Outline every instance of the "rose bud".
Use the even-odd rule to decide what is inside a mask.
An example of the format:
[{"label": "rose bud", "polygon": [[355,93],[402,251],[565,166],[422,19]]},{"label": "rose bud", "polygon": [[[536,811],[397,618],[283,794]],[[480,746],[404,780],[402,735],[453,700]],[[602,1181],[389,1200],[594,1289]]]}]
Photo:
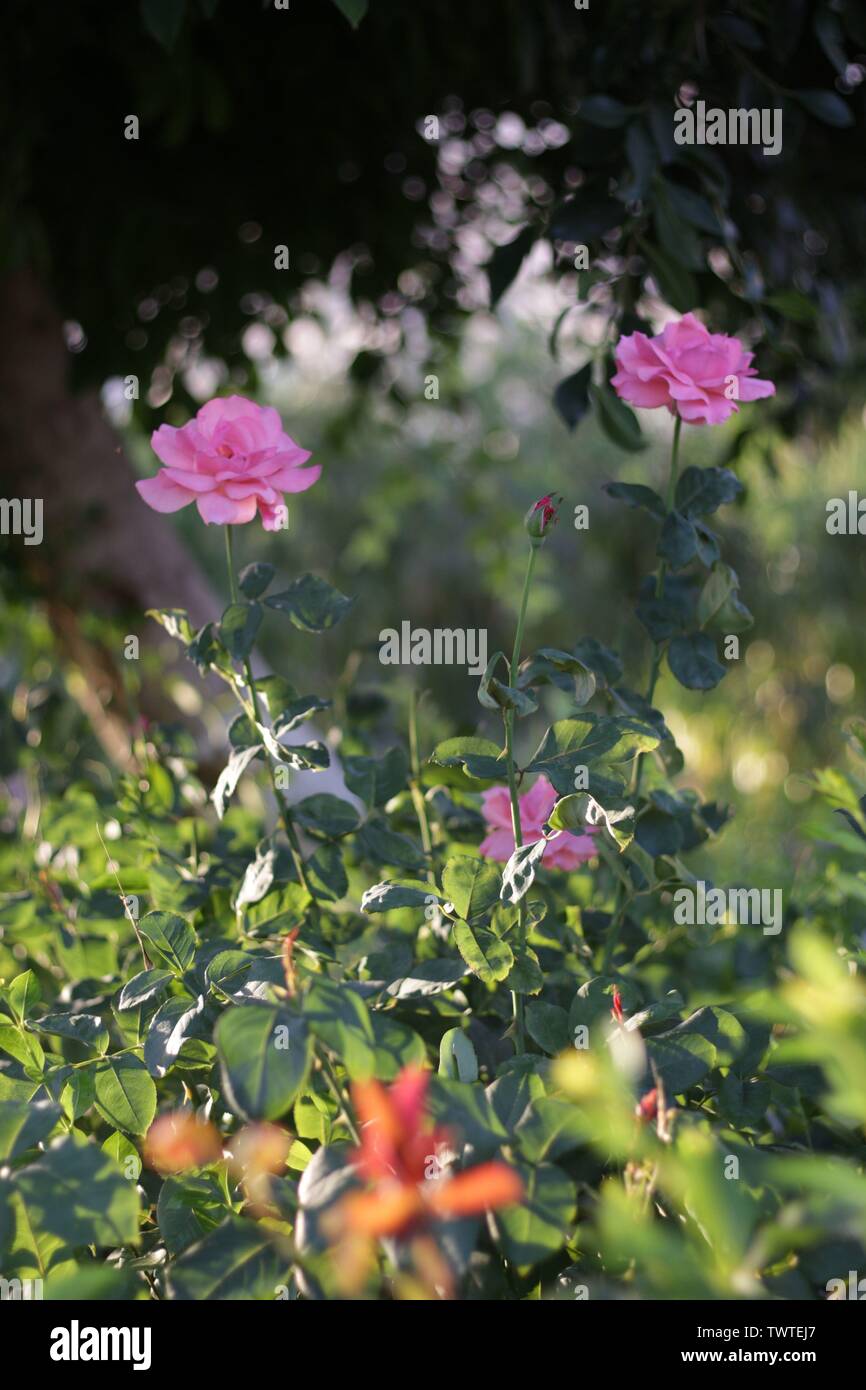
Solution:
[{"label": "rose bud", "polygon": [[635,1113],[638,1118],[646,1122],[655,1121],[658,1113],[658,1093],[657,1088],[653,1088],[642,1097],[635,1109]]},{"label": "rose bud", "polygon": [[152,1124],[146,1136],[143,1153],[144,1159],[149,1166],[162,1173],[180,1173],[219,1161],[222,1156],[222,1140],[216,1128],[209,1121],[199,1121],[191,1112],[179,1110],[162,1114]]},{"label": "rose bud", "polygon": [[622,1024],[624,1020],[621,995],[618,988],[614,987],[612,999],[612,1005],[611,1014],[617,1023]]},{"label": "rose bud", "polygon": [[555,494],[548,494],[541,498],[530,508],[525,517],[524,525],[534,548],[542,544],[547,535],[549,530],[558,518],[558,511],[562,501],[562,497]]}]

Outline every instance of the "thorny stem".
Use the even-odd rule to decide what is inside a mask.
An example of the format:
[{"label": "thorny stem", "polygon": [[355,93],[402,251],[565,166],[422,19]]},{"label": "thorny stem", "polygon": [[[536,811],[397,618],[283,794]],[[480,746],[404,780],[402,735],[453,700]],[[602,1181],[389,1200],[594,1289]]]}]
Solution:
[{"label": "thorny stem", "polygon": [[[521,848],[523,843],[514,758],[514,709],[507,709],[504,715],[507,775],[510,799],[513,836],[516,850]],[[512,655],[509,671],[509,685],[515,688],[517,681],[522,640],[529,594],[535,562],[536,546],[530,546]],[[518,1055],[525,1050],[524,1023],[524,1003],[522,995],[513,990],[512,995],[512,1009],[515,1027],[515,1050]],[[520,899],[518,906],[518,944],[522,949],[526,940],[526,903],[525,896]]]},{"label": "thorny stem", "polygon": [[[313,913],[317,914],[318,906],[307,876],[299,843],[289,805],[275,779],[276,761],[272,756],[272,786],[278,805],[283,826],[286,834],[293,863],[299,882],[310,898]],[[233,687],[248,716],[252,718],[257,726],[262,723],[257,691],[249,657],[243,663],[245,681],[250,697],[249,708],[241,697],[237,687]],[[239,599],[234,567],[232,527],[227,523],[224,528],[227,565],[232,603],[237,603]]]}]

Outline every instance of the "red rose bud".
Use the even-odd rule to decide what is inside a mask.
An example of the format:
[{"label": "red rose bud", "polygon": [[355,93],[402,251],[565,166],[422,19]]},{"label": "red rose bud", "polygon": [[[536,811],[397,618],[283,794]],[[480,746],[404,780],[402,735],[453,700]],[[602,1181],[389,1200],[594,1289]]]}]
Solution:
[{"label": "red rose bud", "polygon": [[617,987],[615,987],[613,993],[611,1014],[617,1023],[622,1024],[624,1019],[621,996]]},{"label": "red rose bud", "polygon": [[540,545],[546,537],[550,528],[557,520],[559,507],[562,501],[562,497],[554,494],[548,494],[537,501],[528,511],[525,518],[525,528],[533,545]]},{"label": "red rose bud", "polygon": [[646,1122],[655,1121],[658,1113],[658,1093],[657,1088],[653,1088],[642,1097],[635,1109],[635,1113],[638,1118]]}]

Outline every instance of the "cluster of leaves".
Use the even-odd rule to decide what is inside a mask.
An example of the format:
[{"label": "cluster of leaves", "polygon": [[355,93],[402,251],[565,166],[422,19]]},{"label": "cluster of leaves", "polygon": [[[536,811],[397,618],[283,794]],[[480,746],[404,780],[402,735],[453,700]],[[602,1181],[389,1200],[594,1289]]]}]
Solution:
[{"label": "cluster of leaves", "polygon": [[[866,1118],[866,999],[855,968],[863,951],[815,909],[810,922],[787,920],[784,946],[761,939],[759,926],[674,924],[670,893],[695,882],[684,857],[717,833],[725,814],[669,782],[683,762],[660,711],[624,684],[621,658],[595,638],[537,651],[503,671],[498,653],[478,686],[484,720],[504,720],[505,747],[485,732],[440,741],[422,761],[414,721],[408,748],[373,749],[349,718],[339,747],[346,794],[284,795],[292,771],[323,769],[330,757],[324,741],[283,741],[329,702],[276,676],[253,678],[249,657],[264,607],[309,635],[324,634],[348,612],[352,601],[312,574],[275,593],[271,566],[248,565],[221,620],[194,632],[181,610],[155,614],[200,669],[224,680],[242,707],[229,732],[230,756],[207,801],[189,735],[154,726],[136,744],[137,767],[115,789],[83,771],[21,827],[24,849],[3,846],[13,888],[2,897],[3,959],[11,966],[0,993],[0,1264],[4,1278],[43,1278],[50,1296],[245,1298],[345,1297],[345,1261],[332,1255],[334,1210],[357,1185],[352,1083],[394,1080],[406,1066],[433,1067],[428,1112],[449,1138],[449,1170],[500,1156],[521,1176],[523,1199],[491,1214],[437,1222],[433,1236],[458,1293],[468,1298],[821,1296],[826,1280],[858,1267],[866,1246],[866,1190],[860,1137]],[[686,469],[669,508],[647,488],[618,489],[623,501],[646,508],[660,524],[658,596],[639,600],[654,644],[651,687],[666,643],[671,671],[701,689],[703,630],[721,612],[725,630],[742,610],[704,519],[735,492],[731,474]],[[142,1166],[142,1143],[158,1113],[183,1109],[213,1122],[228,1142],[243,1126],[279,1122],[291,1134],[285,1161],[255,1193],[224,1160],[166,1175]],[[501,867],[479,856],[482,790],[544,774],[558,793],[543,836]],[[412,1249],[389,1238],[355,1277],[355,1296],[400,1296]],[[568,875],[544,866],[549,841],[589,823],[597,829],[598,863]],[[534,753],[517,765],[513,727],[554,697],[572,707],[542,732]],[[238,785],[266,763],[278,813],[273,826],[239,803]],[[846,811],[845,846],[862,855],[866,837],[860,803],[849,783],[826,774],[824,784]],[[677,637],[691,647],[701,678],[675,654]],[[435,1297],[436,1279],[414,1268],[415,1289]]]}]

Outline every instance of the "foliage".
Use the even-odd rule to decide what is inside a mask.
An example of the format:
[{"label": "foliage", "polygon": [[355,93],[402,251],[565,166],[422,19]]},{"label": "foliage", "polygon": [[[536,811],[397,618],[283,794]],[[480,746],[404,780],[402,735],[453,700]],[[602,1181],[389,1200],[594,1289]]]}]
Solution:
[{"label": "foliage", "polygon": [[[239,701],[225,766],[208,801],[188,736],[153,725],[136,740],[136,767],[114,787],[82,762],[61,796],[41,796],[5,840],[0,1041],[0,1204],[4,1277],[37,1278],[79,1296],[101,1270],[100,1296],[189,1298],[402,1297],[821,1297],[827,1281],[859,1266],[866,1243],[866,1192],[860,1135],[866,1118],[866,1037],[861,945],[845,908],[863,898],[864,780],[825,770],[817,785],[840,812],[829,836],[852,866],[806,888],[777,936],[728,921],[683,926],[673,914],[673,894],[696,883],[688,858],[721,831],[726,813],[673,782],[683,760],[652,694],[665,652],[677,679],[725,669],[699,642],[738,586],[716,551],[684,555],[666,542],[671,515],[696,528],[737,490],[721,469],[688,467],[670,476],[672,510],[650,489],[619,488],[619,501],[645,508],[659,534],[659,569],[637,604],[652,644],[649,685],[642,696],[625,683],[623,658],[593,637],[520,657],[522,622],[512,660],[481,678],[478,699],[502,725],[502,739],[449,737],[420,757],[424,726],[413,703],[407,744],[377,751],[354,725],[342,751],[347,794],[285,795],[294,770],[323,768],[330,755],[324,741],[297,741],[297,725],[329,701],[282,676],[252,677],[253,611],[262,605],[323,643],[350,603],[320,576],[302,575],[280,594],[268,565],[247,566],[221,619],[196,632],[178,610],[153,615]],[[361,1178],[352,1160],[363,1086],[391,1082],[419,1065],[434,1069],[427,1104],[438,1134],[425,1142],[450,1183],[503,1164],[523,1185],[519,1202],[432,1222],[424,1244],[399,1232],[356,1250],[340,1223]],[[519,847],[505,867],[478,856],[481,791],[544,773],[559,794],[542,841]],[[217,1129],[224,1155],[159,1164],[154,1119],[180,1114]],[[595,824],[599,858],[571,873],[544,867],[548,842]],[[266,769],[277,820],[239,803],[243,786]],[[517,719],[538,724],[536,751],[518,764],[513,737]],[[50,757],[35,761],[24,740],[20,757],[34,788],[51,782]],[[286,1135],[276,1163],[256,1159],[274,1124]],[[40,727],[39,703],[23,712],[22,732]],[[544,704],[555,697],[558,715],[544,728]],[[527,545],[529,583],[540,538]]]}]

